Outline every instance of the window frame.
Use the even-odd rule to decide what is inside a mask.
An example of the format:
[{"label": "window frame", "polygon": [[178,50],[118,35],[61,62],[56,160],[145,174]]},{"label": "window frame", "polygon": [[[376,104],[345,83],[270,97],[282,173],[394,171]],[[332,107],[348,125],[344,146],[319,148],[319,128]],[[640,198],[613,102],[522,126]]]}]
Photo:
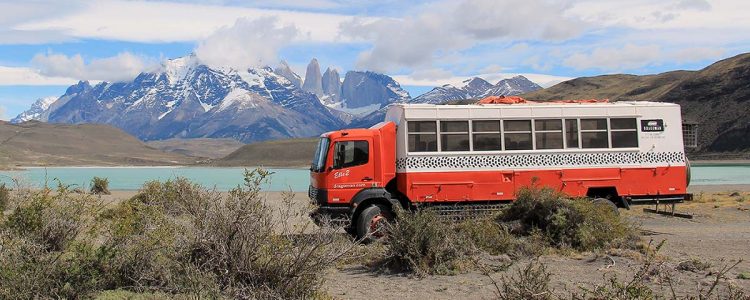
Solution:
[{"label": "window frame", "polygon": [[[533,133],[533,142],[534,150],[560,150],[565,149],[565,142],[564,119],[560,118],[539,118],[535,119],[532,119],[533,123],[532,129]],[[537,133],[547,134],[550,133],[560,133],[561,141],[561,148],[545,148],[541,149],[537,147]],[[548,121],[550,120],[555,120],[560,122],[561,128],[558,130],[536,130],[536,121]]]},{"label": "window frame", "polygon": [[[473,147],[471,121],[473,120],[437,120],[437,129],[436,127],[438,138],[438,142],[437,144],[438,148],[438,152],[446,152],[450,153],[455,152],[463,152],[472,151]],[[468,150],[443,150],[442,139],[443,141],[443,135],[467,135],[468,141],[468,146],[469,146]],[[442,127],[443,122],[466,122],[467,126],[467,132],[448,132],[450,131],[443,132]]]},{"label": "window frame", "polygon": [[[411,120],[407,121],[406,128],[406,149],[408,153],[433,153],[440,152],[440,137],[439,133],[440,129],[440,125],[439,120]],[[434,151],[410,151],[409,138],[412,135],[434,135],[436,142],[436,147]],[[409,129],[409,122],[434,122],[435,126],[435,132],[411,132]]]},{"label": "window frame", "polygon": [[[334,143],[333,148],[333,154],[332,158],[333,158],[331,166],[335,170],[348,168],[360,166],[370,163],[371,143],[366,139],[354,139],[350,140],[339,140]],[[367,151],[366,156],[366,160],[363,162],[351,165],[344,165],[347,163],[343,162],[339,168],[336,164],[338,155],[338,147],[340,143],[351,143],[355,144],[358,142],[365,142]],[[356,150],[356,145],[355,148]]]},{"label": "window frame", "polygon": [[[462,119],[422,119],[406,120],[405,148],[407,155],[433,155],[442,153],[451,154],[468,154],[472,153],[485,154],[497,153],[562,152],[585,152],[612,151],[634,151],[640,148],[640,129],[637,125],[642,117],[634,115],[626,115],[613,117],[607,116],[588,116],[576,117],[562,115],[558,117],[547,117],[531,118],[521,117]],[[436,143],[436,151],[410,151],[408,142],[411,135],[431,135],[435,137]],[[614,148],[612,144],[612,131],[635,131],[637,140],[638,146]],[[468,134],[469,144],[469,150],[443,150],[443,135],[465,135]],[[500,136],[500,149],[490,150],[475,150],[475,138],[476,134],[494,134]],[[562,148],[538,149],[537,144],[537,133],[554,133],[562,135]],[[507,149],[506,134],[531,134],[531,149]],[[583,134],[591,132],[598,132],[606,134],[607,147],[584,147]],[[408,130],[408,122],[435,122],[435,132],[412,132]],[[468,132],[443,132],[441,122],[468,122]],[[636,129],[611,129],[611,119],[636,119]],[[507,131],[505,121],[530,121],[531,131]],[[560,120],[561,130],[536,130],[536,121],[542,120]],[[499,122],[500,131],[474,131],[474,122],[483,122],[485,121]],[[606,129],[582,129],[583,120],[605,120]],[[567,122],[575,122],[576,129],[577,145],[570,145],[567,137],[568,133]]]},{"label": "window frame", "polygon": [[[609,147],[611,149],[620,149],[639,148],[640,144],[639,133],[640,131],[638,126],[639,122],[638,118],[632,117],[608,117],[608,123],[609,135],[608,133]],[[636,141],[636,145],[627,147],[615,147],[613,141],[612,134],[616,132],[635,132]],[[633,119],[634,123],[634,128],[624,129],[613,129],[611,126],[612,119]]]},{"label": "window frame", "polygon": [[[580,149],[612,149],[611,144],[611,138],[609,132],[609,125],[610,127],[609,117],[588,117],[584,118],[578,118],[579,143],[581,147]],[[603,132],[605,133],[607,137],[607,147],[585,147],[584,143],[582,138],[584,133],[600,133]],[[583,129],[581,125],[583,120],[601,120],[602,118],[605,122],[605,129]]]},{"label": "window frame", "polygon": [[[527,118],[513,118],[509,119],[501,119],[502,129],[503,143],[502,151],[535,151],[535,146],[534,127],[535,123],[533,118],[525,119]],[[531,149],[506,149],[507,143],[505,143],[505,138],[507,133],[514,134],[529,134],[531,141]],[[505,121],[528,121],[530,124],[529,131],[508,131],[505,127]]]},{"label": "window frame", "polygon": [[[470,130],[471,134],[470,141],[470,151],[477,152],[491,152],[504,151],[504,140],[503,119],[489,119],[485,120],[483,119],[481,120],[470,120]],[[500,148],[495,150],[474,150],[475,134],[498,134],[500,141]],[[483,122],[498,122],[498,131],[474,131],[474,121]]]}]

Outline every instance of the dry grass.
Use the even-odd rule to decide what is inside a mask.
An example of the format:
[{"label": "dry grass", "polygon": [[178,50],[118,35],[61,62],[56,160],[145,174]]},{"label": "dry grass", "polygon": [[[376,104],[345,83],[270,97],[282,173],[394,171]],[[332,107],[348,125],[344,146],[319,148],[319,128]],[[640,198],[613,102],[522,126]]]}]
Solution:
[{"label": "dry grass", "polygon": [[184,180],[147,183],[137,196],[114,205],[105,206],[95,197],[71,193],[62,185],[54,192],[50,190],[18,192],[13,198],[10,214],[0,221],[0,298],[89,298],[110,290],[147,295],[161,295],[188,298],[284,299],[316,298],[322,295],[319,290],[326,270],[355,246],[331,226],[316,227],[297,223],[294,217],[306,211],[304,207],[293,207],[291,195],[285,198],[284,213],[279,213],[266,204],[259,187],[268,179],[266,171],[257,170],[246,173],[245,184],[224,195]]}]

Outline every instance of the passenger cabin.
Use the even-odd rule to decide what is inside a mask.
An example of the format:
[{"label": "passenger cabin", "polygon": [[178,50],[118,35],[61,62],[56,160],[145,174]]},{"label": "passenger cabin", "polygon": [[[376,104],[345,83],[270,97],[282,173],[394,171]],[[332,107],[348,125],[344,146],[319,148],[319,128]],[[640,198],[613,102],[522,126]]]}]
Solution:
[{"label": "passenger cabin", "polygon": [[687,160],[684,152],[682,123],[679,104],[647,102],[615,102],[611,103],[543,103],[456,105],[398,104],[389,108],[385,120],[397,124],[396,145],[396,169],[398,190],[412,202],[452,202],[514,200],[517,189],[531,185],[548,186],[574,196],[606,197],[635,201],[651,201],[655,199],[681,199],[687,192]]}]

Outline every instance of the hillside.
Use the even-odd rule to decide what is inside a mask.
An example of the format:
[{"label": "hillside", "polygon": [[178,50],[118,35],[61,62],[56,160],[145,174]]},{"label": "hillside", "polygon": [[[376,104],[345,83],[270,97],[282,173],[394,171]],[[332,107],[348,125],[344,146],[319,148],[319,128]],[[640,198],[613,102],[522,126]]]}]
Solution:
[{"label": "hillside", "polygon": [[217,160],[211,161],[210,165],[221,166],[247,166],[245,167],[258,166],[291,167],[308,167],[314,154],[318,139],[316,138],[310,138],[308,139],[291,139],[263,142],[249,144],[244,146],[225,157]]},{"label": "hillside", "polygon": [[742,54],[715,63],[699,71],[676,71],[653,75],[638,76],[634,75],[609,75],[578,78],[561,83],[546,89],[521,95],[527,99],[541,100],[564,99],[609,99],[613,101],[660,101],[681,104],[684,120],[699,123],[699,148],[691,150],[694,157],[707,158],[717,158],[716,153],[732,152],[735,154],[722,154],[719,158],[745,158],[750,155],[750,89],[750,54]]},{"label": "hillside", "polygon": [[211,138],[196,138],[194,139],[174,139],[150,141],[146,142],[146,145],[167,152],[171,152],[194,157],[216,159],[224,157],[245,145],[233,139]]},{"label": "hillside", "polygon": [[19,124],[12,124],[0,121],[0,167],[33,166],[83,166],[88,165],[105,166],[128,165],[181,165],[195,163],[195,159],[175,153],[168,153],[149,147],[134,137],[127,134],[121,130],[105,125],[86,124],[80,125],[50,124],[33,121]]}]

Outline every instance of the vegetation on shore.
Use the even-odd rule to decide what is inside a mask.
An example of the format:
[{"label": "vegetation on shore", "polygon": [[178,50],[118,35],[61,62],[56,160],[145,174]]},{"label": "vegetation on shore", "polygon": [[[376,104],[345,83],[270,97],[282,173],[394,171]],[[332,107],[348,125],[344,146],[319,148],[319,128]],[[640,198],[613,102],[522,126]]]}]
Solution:
[{"label": "vegetation on shore", "polygon": [[217,193],[183,179],[161,182],[148,182],[136,196],[115,205],[106,205],[100,198],[71,192],[67,186],[60,185],[54,190],[48,188],[40,191],[15,190],[9,204],[9,214],[0,221],[0,292],[0,298],[91,298],[104,291],[124,290],[136,293],[156,293],[170,296],[251,299],[264,298],[295,299],[316,297],[326,270],[351,249],[352,244],[331,227],[298,226],[291,220],[301,213],[301,209],[291,205],[291,195],[285,198],[287,205],[280,215],[264,202],[259,187],[269,178],[264,170],[246,172],[245,183],[226,194]]},{"label": "vegetation on shore", "polygon": [[[0,188],[0,294],[0,298],[66,298],[70,299],[106,297],[265,299],[327,298],[321,289],[327,270],[337,265],[357,263],[370,267],[373,272],[395,272],[420,277],[436,274],[449,275],[472,271],[481,272],[494,283],[497,299],[641,299],[666,298],[649,287],[655,280],[663,286],[673,284],[658,255],[660,247],[642,243],[638,228],[606,207],[582,199],[569,199],[547,188],[530,188],[520,191],[518,200],[497,215],[460,222],[444,221],[436,211],[427,209],[412,211],[396,210],[396,221],[386,227],[388,234],[385,239],[366,245],[353,241],[339,228],[328,226],[319,227],[298,220],[305,218],[309,208],[293,204],[291,192],[283,197],[283,206],[274,208],[266,203],[260,188],[269,179],[267,170],[246,171],[244,184],[226,193],[219,193],[181,178],[164,182],[148,181],[134,197],[118,203],[108,203],[101,197],[79,193],[65,185],[37,190]],[[590,252],[605,256],[615,250],[633,252],[643,258],[643,265],[631,279],[607,278],[606,284],[582,288],[569,295],[552,290],[550,273],[537,257],[547,254],[572,254]],[[718,269],[713,285],[697,291],[695,300],[717,296],[719,283],[726,283],[726,273],[734,266],[728,265]],[[698,258],[678,263],[677,271],[698,272],[712,267]],[[732,299],[748,299],[741,290],[725,284],[721,295]],[[497,278],[496,271],[510,270],[501,278]],[[517,261],[532,261],[515,266]]]}]

